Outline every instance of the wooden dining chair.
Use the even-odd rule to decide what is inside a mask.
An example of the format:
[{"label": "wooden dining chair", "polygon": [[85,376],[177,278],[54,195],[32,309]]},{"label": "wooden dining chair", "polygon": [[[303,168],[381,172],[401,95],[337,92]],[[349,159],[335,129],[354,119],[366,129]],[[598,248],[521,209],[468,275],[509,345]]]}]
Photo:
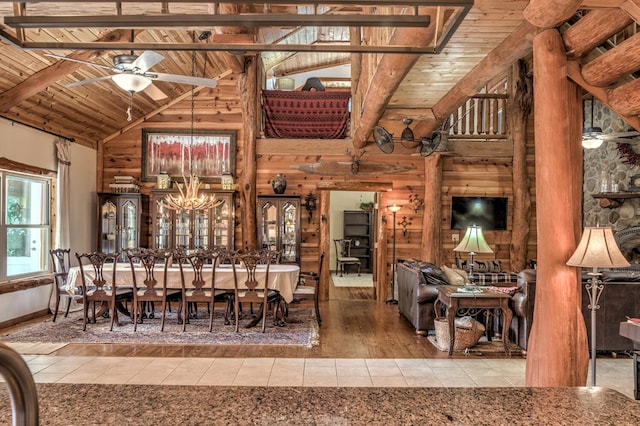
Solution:
[{"label": "wooden dining chair", "polygon": [[[209,316],[209,333],[213,328],[213,323],[215,308],[215,303],[225,303],[225,324],[229,323],[227,314],[228,308],[228,300],[230,293],[226,290],[216,289],[216,281],[215,274],[221,258],[221,252],[218,250],[205,250],[189,253],[183,250],[175,250],[173,255],[180,268],[183,331],[186,331],[186,325],[189,321],[189,305],[192,304],[195,309],[195,315],[197,318],[197,303],[206,303]],[[211,279],[208,283],[204,278],[204,269],[211,267]]]},{"label": "wooden dining chair", "polygon": [[[300,281],[304,281],[304,284],[298,284],[293,293],[293,300],[313,300],[317,321],[320,326],[322,322],[319,309],[319,289],[320,277],[322,273],[322,269],[325,256],[325,252],[322,252],[318,267],[318,272],[313,271],[309,272],[305,271],[300,273]],[[311,283],[311,285],[307,284]]]},{"label": "wooden dining chair", "polygon": [[[110,329],[112,332],[114,323],[119,324],[117,316],[117,304],[133,300],[133,293],[131,288],[116,286],[116,266],[120,253],[108,253],[90,252],[92,253],[75,254],[79,265],[82,288],[83,312],[83,331],[86,331],[86,326],[88,319],[90,305],[92,308],[92,322],[96,324],[96,303],[100,303],[102,307],[108,311],[111,319]],[[91,279],[87,277],[88,271],[84,271],[90,266],[93,270]]]},{"label": "wooden dining chair", "polygon": [[71,304],[74,300],[80,303],[82,299],[81,288],[76,288],[72,293],[68,289],[68,275],[70,267],[71,255],[71,249],[51,249],[49,253],[51,261],[53,273],[55,297],[56,299],[53,318],[52,322],[55,322],[57,317],[61,300],[63,299],[67,301],[64,317],[68,316]]},{"label": "wooden dining chair", "polygon": [[[133,313],[132,317],[134,324],[134,331],[137,331],[137,323],[143,323],[145,303],[154,306],[156,302],[161,303],[161,331],[164,331],[165,323],[165,317],[169,301],[181,301],[181,290],[177,288],[167,288],[168,281],[167,276],[167,272],[170,262],[171,252],[160,250],[153,250],[141,248],[141,249],[127,251],[127,257],[131,266],[132,279],[133,285]],[[155,274],[156,268],[162,268],[162,282],[159,287]],[[144,270],[144,280],[138,283],[138,271]]]},{"label": "wooden dining chair", "polygon": [[351,255],[351,248],[352,240],[348,239],[334,239],[334,241],[336,252],[336,273],[339,271],[342,277],[345,270],[345,266],[352,265],[356,265],[358,269],[358,275],[360,275],[361,263],[360,259]]},{"label": "wooden dining chair", "polygon": [[[269,309],[269,306],[273,306],[274,324],[278,324],[279,318],[283,316],[282,300],[279,292],[268,288],[271,257],[269,254],[255,252],[236,254],[239,264],[238,266],[235,261],[231,263],[233,269],[234,281],[233,310],[235,317],[235,332],[239,331],[240,303],[255,303],[260,304],[260,315],[262,318],[262,332],[264,333],[266,329],[266,314]],[[258,273],[258,267],[264,268],[264,275]],[[260,274],[263,278],[259,279]]]}]

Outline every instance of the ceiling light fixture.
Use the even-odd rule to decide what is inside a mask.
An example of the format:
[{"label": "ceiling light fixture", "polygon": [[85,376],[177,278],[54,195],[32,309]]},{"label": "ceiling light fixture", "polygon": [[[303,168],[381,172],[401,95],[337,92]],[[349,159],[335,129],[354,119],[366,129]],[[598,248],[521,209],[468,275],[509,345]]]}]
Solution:
[{"label": "ceiling light fixture", "polygon": [[600,147],[604,141],[604,137],[602,129],[599,127],[594,127],[593,123],[594,119],[594,98],[592,95],[591,102],[591,126],[583,128],[582,139],[582,146],[587,149],[594,149]]},{"label": "ceiling light fixture", "polygon": [[111,76],[112,80],[121,88],[126,91],[133,94],[144,90],[150,85],[152,81],[147,77],[142,75],[130,73],[122,73],[120,74],[115,74]]}]

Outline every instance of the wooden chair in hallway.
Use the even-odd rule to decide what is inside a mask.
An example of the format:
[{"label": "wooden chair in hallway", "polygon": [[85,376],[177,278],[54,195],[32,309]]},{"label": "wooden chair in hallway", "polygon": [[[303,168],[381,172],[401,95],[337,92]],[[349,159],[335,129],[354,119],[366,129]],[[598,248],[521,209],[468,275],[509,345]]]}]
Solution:
[{"label": "wooden chair in hallway", "polygon": [[[161,331],[164,331],[165,321],[165,315],[169,301],[179,301],[181,298],[181,289],[167,289],[167,269],[169,265],[171,256],[171,252],[156,250],[142,249],[127,252],[127,257],[131,266],[133,285],[133,312],[132,319],[134,323],[134,331],[137,331],[137,324],[143,322],[145,305],[155,306],[155,301],[161,304]],[[156,267],[162,268],[162,283],[158,287],[158,281],[155,275]],[[138,283],[138,274],[140,270],[144,270],[144,280]],[[150,315],[152,317],[153,309]]]},{"label": "wooden chair in hallway", "polygon": [[64,315],[65,319],[68,315],[71,304],[73,300],[81,303],[82,299],[81,288],[77,287],[73,293],[68,291],[68,284],[67,282],[70,265],[71,251],[70,249],[53,249],[49,251],[53,272],[55,297],[56,299],[54,311],[53,322],[55,322],[58,314],[60,303],[62,299],[66,300],[66,309]]},{"label": "wooden chair in hallway", "polygon": [[[76,257],[78,261],[82,286],[83,308],[83,331],[86,331],[90,305],[92,308],[92,322],[96,324],[96,303],[100,303],[101,307],[103,306],[108,310],[111,320],[110,328],[111,332],[115,323],[119,324],[117,317],[117,304],[127,301],[133,300],[133,293],[131,287],[116,287],[116,264],[120,253],[101,253],[93,252],[81,254],[76,253]],[[88,270],[89,265],[94,271]]]},{"label": "wooden chair in hallway", "polygon": [[[321,318],[319,308],[319,285],[325,254],[326,253],[322,252],[319,263],[318,272],[300,272],[300,279],[304,281],[305,285],[299,284],[297,286],[293,293],[293,300],[313,300],[314,302],[315,313],[319,326],[321,323]],[[310,283],[313,285],[306,285]]]},{"label": "wooden chair in hallway", "polygon": [[336,252],[336,273],[339,271],[342,277],[345,270],[345,266],[355,265],[358,269],[358,275],[360,275],[360,271],[361,265],[360,259],[351,255],[351,248],[352,240],[348,239],[334,239],[334,241]]}]

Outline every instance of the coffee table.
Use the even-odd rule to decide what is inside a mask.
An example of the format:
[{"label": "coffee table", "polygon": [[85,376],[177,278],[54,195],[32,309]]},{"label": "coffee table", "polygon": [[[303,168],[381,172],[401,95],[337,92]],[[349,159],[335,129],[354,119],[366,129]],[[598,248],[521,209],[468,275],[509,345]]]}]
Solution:
[{"label": "coffee table", "polygon": [[503,324],[502,337],[505,353],[510,354],[509,347],[508,332],[513,314],[508,305],[511,296],[506,293],[490,290],[486,287],[478,286],[473,286],[478,291],[466,291],[470,287],[460,286],[450,286],[444,285],[438,287],[439,294],[434,306],[437,317],[443,304],[446,309],[446,317],[449,329],[450,339],[448,353],[450,356],[453,352],[455,337],[455,326],[454,324],[456,313],[460,309],[469,311],[476,310],[493,310],[500,309],[502,313]]}]

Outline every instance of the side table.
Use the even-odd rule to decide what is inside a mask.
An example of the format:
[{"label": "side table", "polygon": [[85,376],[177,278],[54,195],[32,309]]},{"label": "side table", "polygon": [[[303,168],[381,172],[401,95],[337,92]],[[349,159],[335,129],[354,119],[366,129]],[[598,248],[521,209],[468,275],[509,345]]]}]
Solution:
[{"label": "side table", "polygon": [[489,290],[485,287],[476,287],[478,291],[465,291],[463,286],[440,286],[438,297],[434,305],[437,316],[443,304],[446,309],[446,317],[449,329],[450,340],[448,354],[452,355],[455,341],[455,317],[458,309],[479,309],[483,310],[502,309],[503,329],[502,337],[505,353],[510,354],[509,347],[508,332],[513,313],[508,305],[510,297],[509,294]]}]

